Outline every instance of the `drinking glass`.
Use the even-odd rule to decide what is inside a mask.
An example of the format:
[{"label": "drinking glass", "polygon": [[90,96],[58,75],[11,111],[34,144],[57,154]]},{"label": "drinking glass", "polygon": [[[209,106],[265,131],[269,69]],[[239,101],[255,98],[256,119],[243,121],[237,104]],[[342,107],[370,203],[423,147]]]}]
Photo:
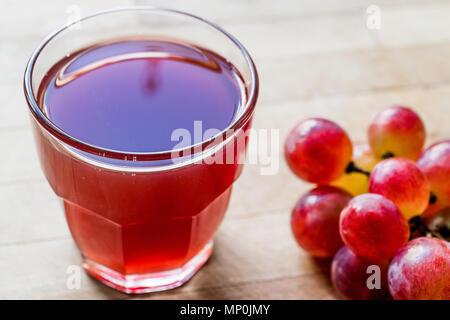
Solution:
[{"label": "drinking glass", "polygon": [[[47,37],[32,54],[25,71],[24,89],[30,112],[33,131],[42,169],[53,190],[62,201],[68,225],[74,240],[82,255],[84,268],[89,274],[110,286],[125,293],[140,293],[164,290],[179,286],[188,281],[208,259],[212,252],[214,234],[217,230],[227,208],[233,183],[241,174],[247,141],[258,93],[258,78],[254,63],[245,48],[231,35],[216,25],[193,15],[173,10],[147,7],[115,9],[99,12],[67,25]],[[209,139],[175,150],[151,152],[126,152],[99,147],[73,137],[53,123],[39,104],[37,94],[42,81],[49,69],[64,57],[89,46],[121,38],[168,39],[192,44],[219,54],[238,70],[242,78],[242,103],[229,127]],[[219,158],[227,161],[205,161]],[[174,162],[174,154],[181,155]]]}]

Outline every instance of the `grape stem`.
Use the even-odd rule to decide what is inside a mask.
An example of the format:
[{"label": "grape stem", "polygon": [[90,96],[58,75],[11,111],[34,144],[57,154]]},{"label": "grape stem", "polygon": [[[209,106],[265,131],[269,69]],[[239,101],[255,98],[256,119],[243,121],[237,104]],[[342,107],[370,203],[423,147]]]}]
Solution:
[{"label": "grape stem", "polygon": [[430,204],[433,204],[437,202],[437,196],[432,192],[430,192],[430,196],[429,201]]},{"label": "grape stem", "polygon": [[394,153],[393,153],[389,151],[387,152],[386,153],[382,155],[382,159],[384,160],[395,157]]},{"label": "grape stem", "polygon": [[354,162],[352,162],[354,161],[350,162],[346,169],[346,173],[349,174],[353,172],[355,172],[363,174],[367,176],[368,177],[370,177],[370,172],[364,170],[356,166]]},{"label": "grape stem", "polygon": [[448,240],[450,230],[448,225],[441,225],[435,230],[431,230],[426,224],[420,216],[416,216],[409,220],[410,232],[410,240],[419,237],[432,237],[437,238],[443,240]]}]

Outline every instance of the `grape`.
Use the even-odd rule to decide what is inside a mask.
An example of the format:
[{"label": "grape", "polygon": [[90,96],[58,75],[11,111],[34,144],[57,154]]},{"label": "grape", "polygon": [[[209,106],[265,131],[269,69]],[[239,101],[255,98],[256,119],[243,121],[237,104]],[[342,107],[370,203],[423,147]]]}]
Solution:
[{"label": "grape", "polygon": [[[369,179],[368,174],[361,172],[354,171],[352,172],[347,172],[338,179],[332,183],[332,185],[343,189],[355,196],[368,192],[368,183]],[[368,173],[372,170],[375,165],[376,165],[377,161],[368,145],[361,144],[355,146],[353,150],[353,162],[356,167]]]},{"label": "grape", "polygon": [[337,250],[342,246],[342,242],[339,232],[339,214],[351,198],[348,193],[335,187],[327,186],[320,186],[303,195],[297,203],[292,212],[291,219],[291,227],[294,235],[299,245],[310,254],[316,257],[332,257]]},{"label": "grape", "polygon": [[393,298],[401,300],[429,300],[433,299],[442,300],[446,300],[450,299],[450,243],[440,239],[421,237],[411,241],[399,251],[392,261],[388,271],[388,280],[389,290]]},{"label": "grape", "polygon": [[420,156],[425,140],[425,128],[423,122],[417,114],[409,108],[400,106],[393,106],[383,110],[375,115],[369,126],[368,133],[369,143],[376,157],[381,158],[388,155],[393,155],[410,159],[415,161]]},{"label": "grape", "polygon": [[436,198],[436,203],[441,206],[450,206],[450,140],[447,140],[434,144],[424,151],[417,163],[418,167],[422,170],[430,182],[431,190]]},{"label": "grape", "polygon": [[344,130],[336,124],[328,120],[315,118],[302,121],[292,129],[287,138],[285,144],[285,155],[287,163],[293,172],[299,177],[309,182],[320,184],[327,184],[339,178],[345,171],[352,158],[352,143]]},{"label": "grape", "polygon": [[346,246],[359,256],[369,261],[380,262],[394,257],[399,248],[407,243],[410,233],[408,224],[394,203],[381,195],[368,193],[358,196],[351,200],[341,213],[340,220],[340,233]]},{"label": "grape", "polygon": [[[385,261],[376,264],[363,259],[357,256],[349,249],[345,246],[342,246],[333,258],[331,269],[331,276],[334,287],[344,298],[356,300],[379,299],[385,298],[388,294],[387,277],[387,273],[389,262]],[[379,272],[379,283],[374,283],[380,287],[367,286],[370,275],[378,276],[374,272],[372,268],[378,268]],[[368,284],[374,284],[372,281]]]},{"label": "grape", "polygon": [[423,172],[419,169],[415,163],[408,159],[396,158],[391,158],[378,163],[375,167],[370,176],[369,185],[369,192],[380,194],[394,202],[407,220],[414,216],[422,214],[428,206],[430,197],[430,185]]}]

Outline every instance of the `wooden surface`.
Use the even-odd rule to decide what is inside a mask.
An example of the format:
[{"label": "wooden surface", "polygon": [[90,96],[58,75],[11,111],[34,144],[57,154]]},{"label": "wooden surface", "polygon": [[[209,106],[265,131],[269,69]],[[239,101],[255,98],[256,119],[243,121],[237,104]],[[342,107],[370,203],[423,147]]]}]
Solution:
[{"label": "wooden surface", "polygon": [[[387,105],[398,103],[410,105],[420,112],[426,123],[430,142],[450,135],[450,18],[450,2],[443,0],[380,0],[376,1],[354,0],[303,0],[151,1],[140,0],[130,1],[105,0],[33,1],[2,0],[0,16],[0,161],[0,298],[48,299],[52,298],[75,299],[260,299],[332,299],[336,297],[328,279],[329,262],[312,259],[296,246],[289,228],[290,210],[298,197],[310,187],[297,179],[289,172],[281,155],[279,174],[261,177],[259,165],[248,165],[235,187],[228,213],[216,236],[215,252],[206,266],[187,285],[169,292],[128,297],[102,285],[83,274],[80,289],[71,290],[66,287],[68,265],[80,265],[80,257],[69,234],[60,205],[41,173],[28,122],[27,109],[22,90],[22,79],[26,60],[45,35],[67,20],[67,8],[72,4],[80,5],[82,16],[107,7],[132,4],[161,4],[200,15],[221,25],[242,41],[254,58],[260,73],[261,90],[254,127],[280,129],[281,143],[295,122],[309,116],[323,116],[339,122],[357,143],[364,141],[366,125],[373,113]],[[381,8],[381,30],[369,30],[366,26],[366,8],[374,2]]]}]

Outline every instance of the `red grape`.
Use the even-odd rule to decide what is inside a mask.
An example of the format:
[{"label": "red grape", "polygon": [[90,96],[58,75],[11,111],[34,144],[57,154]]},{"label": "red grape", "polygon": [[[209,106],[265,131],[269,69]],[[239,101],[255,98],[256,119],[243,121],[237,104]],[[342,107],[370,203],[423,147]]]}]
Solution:
[{"label": "red grape", "polygon": [[425,174],[430,182],[431,190],[436,197],[437,204],[441,206],[450,206],[450,140],[446,140],[435,144],[425,150],[419,159],[417,163],[419,167]]},{"label": "red grape", "polygon": [[369,192],[380,194],[394,202],[407,220],[424,212],[428,206],[430,197],[430,186],[428,181],[423,172],[419,169],[415,163],[410,160],[399,158],[391,158],[378,163],[375,167],[370,176],[369,185]]},{"label": "red grape", "polygon": [[368,129],[368,135],[369,143],[376,156],[380,158],[388,154],[392,154],[398,157],[402,157],[415,160],[420,156],[425,140],[425,128],[423,123],[419,116],[409,108],[400,106],[393,106],[383,110],[375,115]]},{"label": "red grape", "polygon": [[450,299],[450,243],[436,238],[429,238],[421,237],[411,241],[399,251],[392,261],[388,271],[388,280],[389,290],[391,294],[395,299],[404,300],[428,300],[435,299],[446,300]]},{"label": "red grape", "polygon": [[348,193],[338,188],[329,186],[320,186],[307,193],[299,199],[292,212],[291,219],[291,227],[294,235],[299,245],[310,254],[316,257],[332,257],[338,249],[342,246],[342,242],[339,232],[339,216],[341,211],[349,201],[351,197]]},{"label": "red grape", "polygon": [[406,244],[409,238],[410,232],[408,223],[402,215],[394,203],[381,195],[368,193],[358,196],[351,200],[341,213],[340,220],[340,233],[344,242],[354,253],[363,258],[370,261],[380,262],[394,257],[399,248]]},{"label": "red grape", "polygon": [[[333,259],[331,269],[331,276],[334,287],[342,296],[348,299],[358,300],[377,299],[385,298],[388,294],[387,277],[387,273],[389,262],[385,261],[375,264],[361,258],[356,255],[344,245],[336,254]],[[375,276],[379,276],[379,283],[374,282],[379,287],[369,287],[369,284],[375,284],[372,282],[368,283],[372,275]],[[376,268],[377,266],[378,271],[372,271]],[[379,271],[378,275],[373,273]]]},{"label": "red grape", "polygon": [[348,136],[344,130],[335,123],[324,119],[315,118],[305,120],[296,125],[291,131],[288,136],[285,143],[285,156],[288,164],[292,171],[299,177],[309,182],[320,184],[327,184],[337,179],[344,173],[352,158],[352,144]]}]

